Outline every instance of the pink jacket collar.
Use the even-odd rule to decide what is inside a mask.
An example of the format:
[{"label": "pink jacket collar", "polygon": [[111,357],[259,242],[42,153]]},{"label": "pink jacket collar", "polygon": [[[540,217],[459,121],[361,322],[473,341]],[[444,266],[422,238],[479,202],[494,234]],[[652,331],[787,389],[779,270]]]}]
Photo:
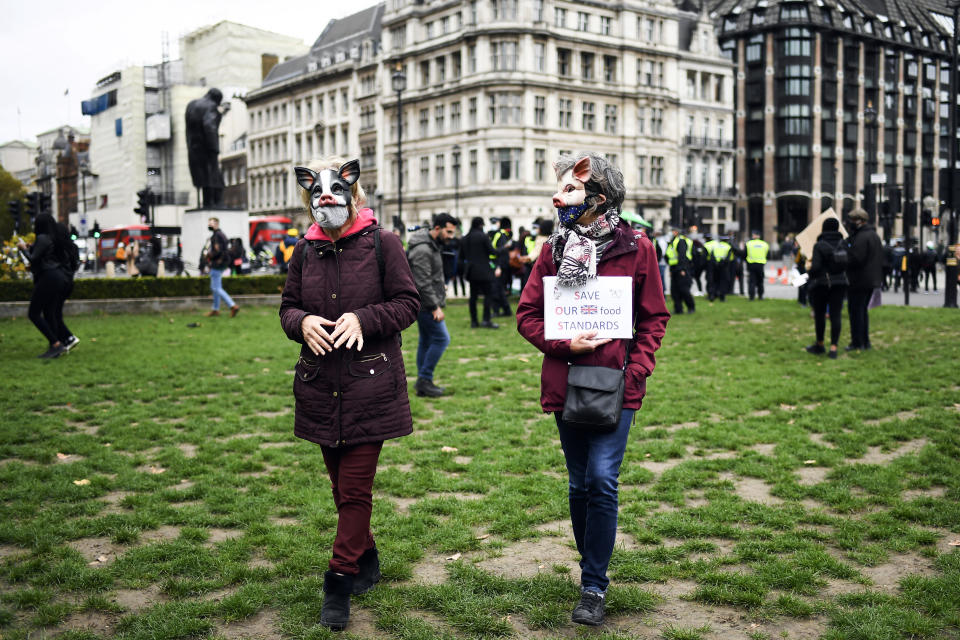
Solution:
[{"label": "pink jacket collar", "polygon": [[[358,211],[357,217],[353,224],[341,237],[345,237],[373,225],[378,223],[373,210],[369,208],[363,208]],[[317,223],[313,223],[304,237],[308,240],[320,240],[332,242],[332,240]]]}]

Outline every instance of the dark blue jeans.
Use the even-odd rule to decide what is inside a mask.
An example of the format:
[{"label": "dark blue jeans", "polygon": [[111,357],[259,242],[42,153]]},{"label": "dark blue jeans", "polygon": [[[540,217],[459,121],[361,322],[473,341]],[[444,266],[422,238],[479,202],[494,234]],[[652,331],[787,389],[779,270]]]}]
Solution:
[{"label": "dark blue jeans", "polygon": [[421,310],[417,318],[419,333],[419,338],[416,364],[419,377],[432,382],[434,370],[450,341],[450,336],[444,321],[436,322],[430,311]]},{"label": "dark blue jeans", "polygon": [[634,410],[624,408],[617,431],[605,434],[595,434],[567,426],[563,423],[560,412],[555,413],[560,438],[565,457],[569,480],[569,505],[573,531],[577,547],[581,557],[581,588],[605,591],[609,583],[606,573],[614,546],[618,519],[618,477],[626,446]]}]

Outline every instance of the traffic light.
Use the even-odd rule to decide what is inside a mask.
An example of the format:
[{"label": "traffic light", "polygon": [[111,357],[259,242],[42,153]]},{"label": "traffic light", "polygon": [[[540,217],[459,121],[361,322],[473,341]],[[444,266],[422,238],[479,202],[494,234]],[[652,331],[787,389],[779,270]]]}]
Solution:
[{"label": "traffic light", "polygon": [[877,212],[876,207],[876,187],[873,183],[865,186],[861,191],[861,208],[868,212],[872,216],[876,215]]},{"label": "traffic light", "polygon": [[152,193],[148,187],[137,192],[138,203],[136,208],[134,208],[134,212],[140,215],[142,222],[149,223],[150,217],[150,209]]},{"label": "traffic light", "polygon": [[932,212],[928,209],[923,209],[921,213],[921,226],[932,226]]},{"label": "traffic light", "polygon": [[898,187],[890,187],[889,193],[890,211],[893,216],[903,211],[902,204],[902,190]]},{"label": "traffic light", "polygon": [[39,207],[40,205],[39,192],[29,192],[26,197],[26,212],[31,221],[35,218],[40,211]]},{"label": "traffic light", "polygon": [[70,232],[71,240],[75,241],[78,239],[79,235],[78,231],[74,225],[70,225]]},{"label": "traffic light", "polygon": [[14,234],[19,236],[20,219],[22,204],[20,200],[10,200],[8,203],[8,210],[14,225]]},{"label": "traffic light", "polygon": [[930,226],[935,227],[939,227],[940,225],[940,218],[937,214],[937,216],[931,216],[930,221]]},{"label": "traffic light", "polygon": [[39,212],[44,213],[52,214],[52,198],[50,194],[42,193],[39,196]]},{"label": "traffic light", "polygon": [[95,220],[92,228],[93,236],[96,240],[97,239],[99,238],[101,233],[99,223]]}]

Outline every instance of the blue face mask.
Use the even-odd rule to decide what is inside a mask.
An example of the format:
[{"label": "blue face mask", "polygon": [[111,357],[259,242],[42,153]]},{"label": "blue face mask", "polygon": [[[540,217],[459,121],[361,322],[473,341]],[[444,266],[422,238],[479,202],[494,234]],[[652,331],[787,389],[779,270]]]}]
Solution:
[{"label": "blue face mask", "polygon": [[590,206],[587,202],[585,202],[579,205],[557,208],[558,216],[560,223],[568,228],[573,228],[577,221]]}]

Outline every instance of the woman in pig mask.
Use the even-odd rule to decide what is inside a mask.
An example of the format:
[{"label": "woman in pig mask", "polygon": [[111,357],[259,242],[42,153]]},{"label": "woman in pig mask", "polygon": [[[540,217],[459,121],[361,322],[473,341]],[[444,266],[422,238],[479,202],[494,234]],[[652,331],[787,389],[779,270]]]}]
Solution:
[{"label": "woman in pig mask", "polygon": [[[581,595],[571,617],[575,623],[596,626],[603,622],[606,591],[609,581],[606,574],[615,541],[618,505],[618,478],[633,415],[641,406],[647,378],[654,371],[655,359],[669,317],[661,287],[655,248],[646,236],[619,219],[624,193],[622,172],[598,154],[584,153],[560,157],[554,165],[559,187],[552,200],[559,219],[558,229],[541,251],[520,300],[517,312],[518,330],[523,337],[544,353],[541,378],[541,405],[544,412],[554,413],[569,476],[569,507],[575,541],[581,557]],[[557,288],[575,288],[598,276],[630,276],[633,280],[633,339],[627,340],[598,339],[596,331],[583,332],[569,340],[546,340],[544,326],[544,299],[554,300],[554,290],[544,291],[543,277],[557,276]],[[562,418],[570,363],[622,369],[626,358],[625,385],[622,413],[615,432],[602,433],[565,423]]]},{"label": "woman in pig mask", "polygon": [[328,158],[310,167],[295,167],[304,202],[315,222],[293,248],[279,313],[283,329],[290,339],[302,345],[295,371],[295,435],[321,446],[339,518],[328,571],[324,575],[321,624],[336,631],[344,628],[349,620],[350,596],[371,590],[381,576],[378,553],[370,527],[373,482],[383,441],[412,433],[412,424],[399,334],[416,320],[420,301],[401,242],[394,233],[382,232],[371,209],[360,207],[365,197],[359,182],[359,161]]}]

